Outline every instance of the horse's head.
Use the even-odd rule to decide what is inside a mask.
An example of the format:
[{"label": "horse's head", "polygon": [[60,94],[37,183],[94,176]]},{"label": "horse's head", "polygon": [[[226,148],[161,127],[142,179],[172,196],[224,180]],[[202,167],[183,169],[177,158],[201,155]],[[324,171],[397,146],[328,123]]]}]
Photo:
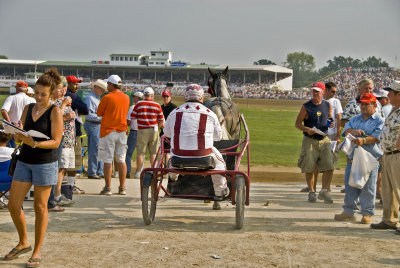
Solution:
[{"label": "horse's head", "polygon": [[208,81],[208,85],[210,89],[210,94],[214,97],[221,97],[225,98],[230,99],[230,97],[227,84],[227,81],[228,65],[224,71],[220,73],[217,73],[213,72],[209,67],[208,69],[210,76]]}]

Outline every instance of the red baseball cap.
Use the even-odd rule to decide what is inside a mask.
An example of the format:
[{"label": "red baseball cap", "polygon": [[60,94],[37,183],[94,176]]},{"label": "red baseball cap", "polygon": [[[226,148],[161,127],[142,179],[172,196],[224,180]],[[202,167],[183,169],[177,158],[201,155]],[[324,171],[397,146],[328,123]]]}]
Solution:
[{"label": "red baseball cap", "polygon": [[171,94],[168,90],[164,90],[162,93],[162,96],[171,96]]},{"label": "red baseball cap", "polygon": [[358,103],[376,103],[377,99],[376,98],[373,94],[369,93],[365,93],[360,97],[360,101],[359,99]]},{"label": "red baseball cap", "polygon": [[16,83],[16,87],[21,88],[28,88],[28,84],[24,81],[19,81]]},{"label": "red baseball cap", "polygon": [[77,83],[81,83],[82,81],[82,79],[79,79],[74,76],[67,76],[66,78],[67,82]]},{"label": "red baseball cap", "polygon": [[316,82],[314,83],[313,83],[311,88],[312,90],[321,91],[325,91],[325,84],[324,84],[321,82]]}]

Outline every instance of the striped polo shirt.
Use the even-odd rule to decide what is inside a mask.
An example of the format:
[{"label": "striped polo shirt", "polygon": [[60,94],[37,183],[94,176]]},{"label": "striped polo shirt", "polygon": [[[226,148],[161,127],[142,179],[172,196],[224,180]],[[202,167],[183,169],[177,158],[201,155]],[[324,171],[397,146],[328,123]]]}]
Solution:
[{"label": "striped polo shirt", "polygon": [[144,99],[144,100],[137,102],[131,114],[131,117],[136,118],[137,118],[137,121],[138,129],[141,129],[153,127],[158,125],[158,121],[163,121],[164,119],[163,113],[160,105],[157,103],[148,99]]}]

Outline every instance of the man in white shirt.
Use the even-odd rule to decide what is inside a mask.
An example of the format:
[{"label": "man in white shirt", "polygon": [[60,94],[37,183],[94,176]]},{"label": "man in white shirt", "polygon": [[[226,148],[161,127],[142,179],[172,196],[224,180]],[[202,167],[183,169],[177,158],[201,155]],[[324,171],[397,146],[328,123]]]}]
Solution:
[{"label": "man in white shirt", "polygon": [[[28,84],[23,81],[18,81],[16,85],[16,94],[8,97],[5,101],[1,109],[1,113],[4,119],[11,123],[18,124],[18,122],[21,118],[21,115],[25,106],[31,103],[36,103],[35,99],[28,96],[26,94],[28,88]],[[15,142],[12,138],[8,144],[9,147],[15,148]]]},{"label": "man in white shirt", "polygon": [[14,95],[9,96],[5,101],[2,107],[1,111],[3,118],[9,122],[13,123],[17,123],[20,119],[23,110],[25,106],[36,101],[32,98],[26,95],[27,89],[28,89],[28,85],[27,83],[23,81],[19,81],[16,85],[16,94]]}]

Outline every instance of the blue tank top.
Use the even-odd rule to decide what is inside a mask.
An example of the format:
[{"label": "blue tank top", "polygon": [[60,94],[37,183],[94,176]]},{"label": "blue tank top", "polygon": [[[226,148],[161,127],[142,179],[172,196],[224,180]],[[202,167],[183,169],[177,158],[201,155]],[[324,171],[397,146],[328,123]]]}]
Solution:
[{"label": "blue tank top", "polygon": [[[312,128],[315,127],[322,131],[322,132],[327,133],[328,129],[327,122],[329,115],[330,105],[328,101],[322,100],[322,103],[318,105],[314,104],[311,100],[304,104],[304,106],[307,112],[307,118],[304,122],[304,126]],[[311,136],[307,133],[303,132],[304,135],[310,137],[317,139],[323,139],[323,136],[319,135],[320,134],[315,134]]]}]

